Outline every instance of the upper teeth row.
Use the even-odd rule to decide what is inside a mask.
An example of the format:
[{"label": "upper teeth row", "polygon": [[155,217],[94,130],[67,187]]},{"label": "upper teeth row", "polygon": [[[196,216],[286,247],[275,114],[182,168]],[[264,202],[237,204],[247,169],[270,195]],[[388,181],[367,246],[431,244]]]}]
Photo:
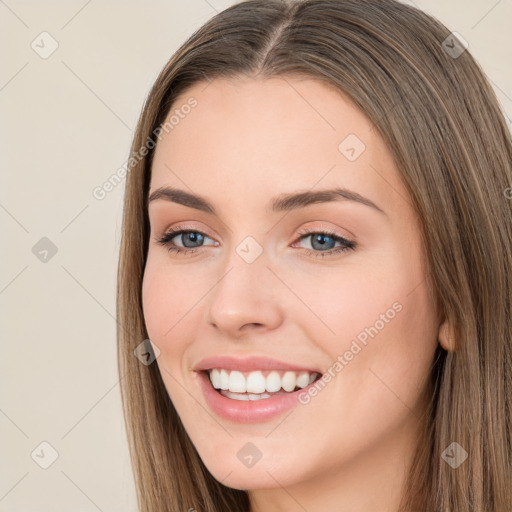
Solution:
[{"label": "upper teeth row", "polygon": [[287,371],[281,374],[277,371],[271,371],[265,376],[262,371],[252,371],[245,375],[241,372],[235,370],[231,371],[223,369],[213,369],[209,371],[210,379],[214,388],[239,393],[253,393],[278,392],[281,388],[288,392],[294,391],[296,387],[303,388],[312,383],[318,375],[317,373],[305,371],[301,372]]}]

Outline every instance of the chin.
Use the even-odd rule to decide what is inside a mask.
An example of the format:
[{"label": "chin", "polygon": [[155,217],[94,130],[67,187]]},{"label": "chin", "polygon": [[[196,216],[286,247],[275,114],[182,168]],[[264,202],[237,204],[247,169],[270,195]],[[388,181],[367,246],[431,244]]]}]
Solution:
[{"label": "chin", "polygon": [[231,462],[227,456],[220,461],[218,457],[206,458],[202,458],[204,464],[215,479],[224,485],[231,488],[241,490],[245,490],[268,489],[292,485],[300,481],[304,476],[292,470],[298,467],[297,463],[290,461],[286,461],[274,454],[265,461],[263,457],[251,466],[246,466],[237,458]]}]

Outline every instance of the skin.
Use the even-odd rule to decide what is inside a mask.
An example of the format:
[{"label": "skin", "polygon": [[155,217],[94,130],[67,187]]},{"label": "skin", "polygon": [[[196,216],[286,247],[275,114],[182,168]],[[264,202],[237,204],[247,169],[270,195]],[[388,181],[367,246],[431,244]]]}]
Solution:
[{"label": "skin", "polygon": [[[217,216],[165,200],[149,202],[151,237],[143,283],[143,307],[149,337],[160,351],[157,363],[174,406],[209,472],[226,486],[249,491],[252,511],[396,511],[419,431],[424,403],[421,399],[440,332],[446,325],[441,323],[425,278],[427,271],[418,220],[391,155],[372,123],[340,92],[312,79],[286,78],[259,79],[246,77],[193,85],[173,104],[173,111],[193,96],[198,105],[157,143],[149,193],[163,186],[173,186],[205,197],[217,209]],[[204,357],[223,354],[266,356],[326,371],[349,349],[353,340],[398,301],[402,308],[307,405],[299,405],[289,414],[264,423],[238,424],[215,416],[205,401],[193,368]],[[285,213],[268,211],[269,200],[283,193],[333,188],[346,187],[373,201],[385,213],[351,200],[318,203]],[[206,234],[202,246],[192,255],[173,254],[156,241],[171,227],[184,227]],[[332,229],[339,235],[357,243],[356,249],[323,257],[314,257],[323,250],[297,231],[321,228]],[[264,252],[250,265],[237,254],[236,247],[249,235],[257,240]],[[350,134],[355,134],[367,148],[352,162],[337,147]],[[250,468],[243,466],[236,454],[248,441],[262,452],[262,458]],[[179,234],[173,240],[176,245],[198,246]]]}]

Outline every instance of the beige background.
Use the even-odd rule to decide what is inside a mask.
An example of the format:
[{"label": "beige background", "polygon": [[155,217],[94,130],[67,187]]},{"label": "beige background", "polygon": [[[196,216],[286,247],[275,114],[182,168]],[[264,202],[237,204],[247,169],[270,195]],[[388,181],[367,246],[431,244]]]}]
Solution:
[{"label": "beige background", "polygon": [[[181,1],[130,1],[72,0],[64,2],[0,0],[1,67],[0,74],[1,183],[0,192],[0,222],[2,230],[2,264],[0,268],[1,353],[0,362],[0,511],[135,511],[136,502],[121,412],[115,348],[115,284],[124,183],[99,200],[92,195],[93,188],[100,186],[126,161],[134,125],[151,84],[174,50],[209,17],[236,1],[195,0]],[[512,115],[511,30],[512,0],[415,0],[414,4],[432,14],[463,36],[492,83],[509,120]],[[45,252],[43,236],[51,240],[58,252]],[[52,38],[58,42],[58,49],[45,60],[40,55],[51,50]],[[39,466],[52,462],[53,449],[59,456],[46,470]],[[38,36],[46,30],[51,36]]]}]

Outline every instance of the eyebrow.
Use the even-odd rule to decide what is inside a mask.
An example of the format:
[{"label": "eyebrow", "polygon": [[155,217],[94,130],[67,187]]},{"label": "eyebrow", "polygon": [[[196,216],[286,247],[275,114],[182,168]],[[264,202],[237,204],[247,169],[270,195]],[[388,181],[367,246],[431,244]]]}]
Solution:
[{"label": "eyebrow", "polygon": [[[275,212],[280,212],[293,210],[309,206],[313,204],[338,201],[343,200],[353,201],[372,208],[384,215],[388,215],[382,209],[369,199],[349,189],[337,187],[338,188],[314,191],[308,191],[286,194],[282,194],[272,200],[270,204],[270,211]],[[212,204],[202,197],[186,191],[170,187],[160,187],[151,193],[148,198],[148,204],[153,201],[160,200],[165,200],[202,211],[211,214],[216,215],[216,211]]]}]

